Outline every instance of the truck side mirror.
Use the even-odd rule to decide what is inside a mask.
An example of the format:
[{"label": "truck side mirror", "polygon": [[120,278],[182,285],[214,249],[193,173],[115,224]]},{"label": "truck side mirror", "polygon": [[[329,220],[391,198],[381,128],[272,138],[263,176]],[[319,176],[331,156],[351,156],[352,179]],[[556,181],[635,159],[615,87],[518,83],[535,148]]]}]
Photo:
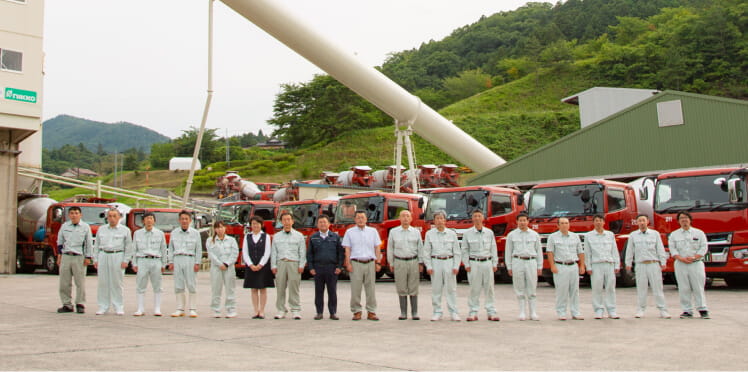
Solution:
[{"label": "truck side mirror", "polygon": [[421,198],[418,201],[418,208],[421,209],[423,208],[424,200],[425,199]]},{"label": "truck side mirror", "polygon": [[742,202],[744,198],[744,191],[742,188],[742,181],[738,178],[734,178],[727,181],[728,195],[730,203],[735,203]]},{"label": "truck side mirror", "polygon": [[517,196],[517,204],[519,205],[523,205],[524,203],[524,195],[521,194]]},{"label": "truck side mirror", "polygon": [[639,199],[642,200],[647,200],[649,199],[648,190],[646,186],[645,185],[641,185],[643,186],[639,188]]}]

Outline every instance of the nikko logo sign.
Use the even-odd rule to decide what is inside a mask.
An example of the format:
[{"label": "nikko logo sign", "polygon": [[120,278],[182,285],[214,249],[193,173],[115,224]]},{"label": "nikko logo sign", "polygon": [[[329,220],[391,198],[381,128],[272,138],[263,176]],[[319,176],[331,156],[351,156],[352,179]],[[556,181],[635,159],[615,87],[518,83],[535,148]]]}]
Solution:
[{"label": "nikko logo sign", "polygon": [[13,88],[5,88],[4,95],[5,99],[31,103],[37,103],[37,93],[33,91],[30,91]]}]

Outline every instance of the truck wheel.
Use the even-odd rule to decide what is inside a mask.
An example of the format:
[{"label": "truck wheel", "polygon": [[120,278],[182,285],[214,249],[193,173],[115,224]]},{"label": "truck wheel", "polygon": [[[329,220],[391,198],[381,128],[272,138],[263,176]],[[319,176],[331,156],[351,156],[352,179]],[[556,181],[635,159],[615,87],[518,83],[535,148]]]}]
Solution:
[{"label": "truck wheel", "polygon": [[[626,271],[625,266],[620,269],[619,273],[619,277],[616,282],[617,286],[622,288],[627,287],[631,287],[635,286],[635,275],[633,271]],[[625,247],[621,254],[621,263],[625,262],[626,249]]]},{"label": "truck wheel", "polygon": [[744,276],[734,275],[730,275],[724,278],[724,279],[726,283],[729,288],[746,288],[748,285],[748,279]]},{"label": "truck wheel", "polygon": [[242,279],[244,279],[245,275],[245,269],[243,268],[238,268],[240,269],[236,269],[236,274],[237,278]]},{"label": "truck wheel", "polygon": [[467,281],[468,280],[468,276],[466,271],[465,271],[463,267],[462,266],[458,272],[456,280],[459,283],[463,281]]},{"label": "truck wheel", "polygon": [[512,278],[508,275],[508,271],[504,268],[499,268],[495,274],[495,281],[498,283],[512,283]]},{"label": "truck wheel", "polygon": [[21,257],[21,252],[17,252],[16,263],[16,273],[32,273],[36,270],[34,265],[30,265],[24,262],[22,255]]},{"label": "truck wheel", "polygon": [[385,274],[384,270],[380,270],[379,272],[376,272],[376,279],[381,279],[384,274]]},{"label": "truck wheel", "polygon": [[56,258],[52,252],[47,252],[44,256],[44,267],[47,271],[48,274],[56,275],[59,271],[59,267],[58,267],[56,262]]},{"label": "truck wheel", "polygon": [[629,271],[624,268],[622,268],[619,272],[619,277],[617,281],[617,286],[622,288],[635,286],[635,277],[633,272]]},{"label": "truck wheel", "polygon": [[549,284],[549,286],[554,287],[555,287],[555,283],[554,281],[553,274],[549,272],[548,274],[544,272],[542,276],[545,282]]}]

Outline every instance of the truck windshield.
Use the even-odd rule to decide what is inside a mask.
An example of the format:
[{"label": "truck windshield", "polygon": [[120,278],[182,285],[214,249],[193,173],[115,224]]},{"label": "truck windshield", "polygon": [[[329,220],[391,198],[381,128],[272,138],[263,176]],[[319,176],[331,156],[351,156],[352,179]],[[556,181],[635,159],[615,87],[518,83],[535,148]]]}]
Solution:
[{"label": "truck windshield", "polygon": [[[82,214],[81,220],[90,225],[104,225],[109,223],[106,218],[107,213],[110,207],[105,205],[101,207],[88,207],[84,206],[80,207]],[[69,208],[66,208],[65,215],[66,217],[68,214]]]},{"label": "truck windshield", "polygon": [[603,186],[598,184],[590,184],[586,185],[575,185],[532,189],[529,201],[529,207],[528,214],[530,218],[539,218],[592,215],[603,212],[604,207],[603,200]]},{"label": "truck windshield", "polygon": [[225,206],[220,206],[218,210],[217,219],[225,223],[234,224],[248,224],[251,217],[255,215],[262,217],[266,221],[272,221],[275,216],[273,215],[274,205],[237,204],[233,205]]},{"label": "truck windshield", "polygon": [[[166,233],[172,231],[180,226],[179,221],[179,216],[178,212],[152,212],[155,217],[155,227],[162,231]],[[144,228],[143,219],[143,213],[137,213],[134,217],[134,224],[139,228]]]},{"label": "truck windshield", "polygon": [[447,220],[462,220],[471,219],[471,215],[474,210],[480,210],[486,213],[487,198],[484,190],[474,190],[472,191],[449,192],[431,193],[429,196],[429,200],[425,215],[425,220],[433,220],[433,216],[435,212],[440,211],[446,212]]},{"label": "truck windshield", "polygon": [[311,228],[316,227],[317,218],[319,215],[320,204],[316,203],[310,203],[306,204],[298,204],[281,206],[276,223],[276,228],[282,228],[280,217],[283,211],[288,211],[293,216],[294,222],[293,227],[294,229],[301,228]]},{"label": "truck windshield", "polygon": [[745,205],[740,205],[730,204],[727,191],[722,189],[720,185],[714,183],[718,178],[726,178],[727,174],[721,175],[710,175],[687,177],[671,178],[660,180],[656,185],[654,208],[657,213],[672,213],[684,210],[710,210],[717,207],[728,207],[722,209],[737,208],[745,208]]},{"label": "truck windshield", "polygon": [[352,198],[341,200],[336,210],[335,223],[346,224],[354,223],[354,215],[357,210],[362,210],[366,212],[367,216],[367,222],[374,223],[382,222],[384,207],[384,198],[380,196],[373,196],[371,197]]}]

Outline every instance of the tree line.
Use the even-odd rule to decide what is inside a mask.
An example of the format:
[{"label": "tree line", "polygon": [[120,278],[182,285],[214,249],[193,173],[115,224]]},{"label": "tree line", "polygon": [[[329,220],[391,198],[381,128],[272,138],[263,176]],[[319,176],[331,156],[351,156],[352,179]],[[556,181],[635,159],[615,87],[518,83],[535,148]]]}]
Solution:
[{"label": "tree line", "polygon": [[[748,77],[748,5],[742,0],[568,0],[554,5],[547,3],[530,3],[514,11],[498,13],[456,30],[442,40],[425,42],[418,48],[392,53],[378,69],[433,108],[439,109],[493,87],[513,81],[543,69],[563,69],[573,66],[575,74],[595,85],[657,89],[668,89],[738,98],[748,98],[748,88],[745,83]],[[283,85],[275,100],[273,117],[268,123],[276,128],[274,134],[298,148],[328,142],[343,131],[391,125],[392,119],[329,76],[320,74],[308,82]]]}]

